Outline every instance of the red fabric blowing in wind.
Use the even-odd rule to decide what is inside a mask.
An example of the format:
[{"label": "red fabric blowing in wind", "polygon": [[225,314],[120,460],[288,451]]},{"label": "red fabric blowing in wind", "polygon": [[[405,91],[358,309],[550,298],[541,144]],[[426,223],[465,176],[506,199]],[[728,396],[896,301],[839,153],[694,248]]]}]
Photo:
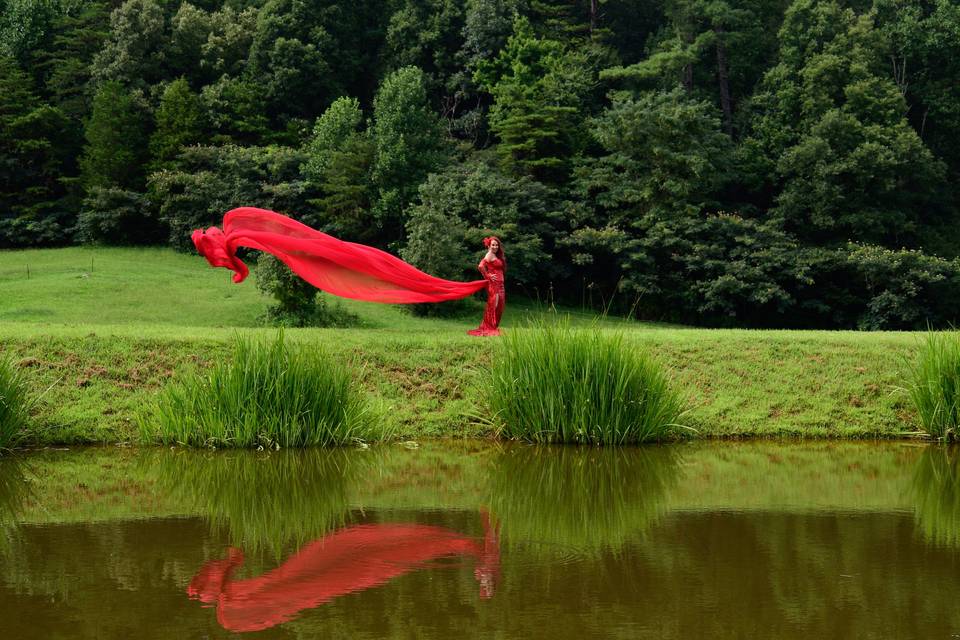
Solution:
[{"label": "red fabric blowing in wind", "polygon": [[392,255],[372,247],[340,240],[273,211],[243,206],[225,213],[222,231],[216,227],[193,231],[192,238],[198,251],[213,267],[224,267],[234,271],[233,281],[239,283],[247,277],[249,269],[235,254],[239,246],[265,251],[277,257],[302,278],[319,289],[341,297],[384,303],[407,303],[438,302],[466,297],[486,287],[486,281],[458,282],[433,277]]}]

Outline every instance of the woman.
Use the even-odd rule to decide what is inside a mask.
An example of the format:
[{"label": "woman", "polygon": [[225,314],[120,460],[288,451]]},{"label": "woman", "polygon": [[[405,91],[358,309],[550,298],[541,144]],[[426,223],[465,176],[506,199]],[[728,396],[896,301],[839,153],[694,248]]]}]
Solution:
[{"label": "woman", "polygon": [[489,249],[478,265],[479,270],[487,282],[487,303],[482,322],[477,329],[469,330],[468,334],[478,336],[493,336],[500,335],[499,326],[505,304],[505,289],[504,276],[506,267],[504,254],[500,240],[495,236],[484,238],[484,245]]}]

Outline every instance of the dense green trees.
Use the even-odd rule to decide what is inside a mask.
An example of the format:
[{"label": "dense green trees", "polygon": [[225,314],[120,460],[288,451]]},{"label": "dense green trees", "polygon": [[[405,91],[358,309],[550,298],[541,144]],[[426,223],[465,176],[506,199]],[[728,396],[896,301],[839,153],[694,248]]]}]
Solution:
[{"label": "dense green trees", "polygon": [[726,325],[916,327],[957,321],[960,299],[960,8],[954,0],[611,0],[256,0],[0,0],[0,247],[92,242],[169,244],[188,250],[191,229],[218,222],[226,209],[243,204],[274,208],[338,236],[383,247],[440,276],[471,279],[483,235],[498,234],[506,242],[510,288],[578,303],[630,308],[643,317]]}]

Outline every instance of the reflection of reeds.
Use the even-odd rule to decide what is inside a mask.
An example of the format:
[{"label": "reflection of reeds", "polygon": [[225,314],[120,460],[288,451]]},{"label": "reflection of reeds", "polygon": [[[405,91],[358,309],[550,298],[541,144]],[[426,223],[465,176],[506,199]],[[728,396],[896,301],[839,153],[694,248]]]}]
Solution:
[{"label": "reflection of reeds", "polygon": [[24,463],[16,457],[8,456],[0,459],[0,523],[7,523],[15,521],[19,516],[26,497],[27,482],[24,471]]},{"label": "reflection of reeds", "polygon": [[150,417],[141,420],[144,439],[200,446],[242,447],[263,446],[295,447],[348,444],[357,439],[371,439],[379,436],[368,413],[367,403],[348,368],[336,362],[314,346],[309,349],[285,345],[282,332],[272,344],[237,338],[232,362],[218,365],[207,375],[188,376],[164,390]]},{"label": "reflection of reeds", "polygon": [[9,551],[16,526],[28,493],[28,484],[25,473],[24,464],[21,460],[13,456],[0,457],[0,551]]},{"label": "reflection of reeds", "polygon": [[582,551],[618,548],[631,538],[640,535],[663,514],[668,491],[675,483],[677,475],[677,455],[672,449],[657,447],[633,449],[562,448],[552,447],[510,447],[498,458],[492,468],[490,486],[490,510],[501,525],[504,540],[510,544],[547,544]]},{"label": "reflection of reeds", "polygon": [[314,450],[304,451],[282,451],[265,454],[238,451],[211,453],[184,451],[160,451],[146,458],[150,475],[155,477],[161,489],[208,518],[213,528],[227,532],[230,542],[248,551],[270,551],[277,555],[285,548],[297,546],[323,535],[344,523],[348,515],[347,490],[359,464],[358,457],[345,450]]},{"label": "reflection of reeds", "polygon": [[958,421],[960,421],[960,335],[956,332],[929,332],[921,348],[913,368],[908,390],[911,401],[917,412],[922,428],[932,436],[950,441],[958,438]]},{"label": "reflection of reeds", "polygon": [[22,375],[10,358],[0,358],[0,449],[8,448],[14,445],[21,438],[28,419],[28,395],[26,383]]},{"label": "reflection of reeds", "polygon": [[495,355],[489,380],[485,376],[487,404],[503,436],[537,442],[608,444],[636,443],[663,439],[673,432],[683,411],[683,401],[671,387],[659,363],[625,344],[622,336],[574,329],[563,323],[544,323],[525,330],[514,331],[504,337],[502,347]]},{"label": "reflection of reeds", "polygon": [[918,525],[925,538],[934,543],[952,546],[960,546],[960,449],[952,447],[930,446],[923,453],[916,467],[912,485],[915,503],[915,512]]}]

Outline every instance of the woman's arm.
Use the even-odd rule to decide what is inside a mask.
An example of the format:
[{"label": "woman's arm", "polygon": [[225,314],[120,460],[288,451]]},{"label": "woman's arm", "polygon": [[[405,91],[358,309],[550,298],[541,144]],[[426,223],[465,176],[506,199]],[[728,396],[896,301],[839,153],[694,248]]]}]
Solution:
[{"label": "woman's arm", "polygon": [[487,267],[487,263],[495,258],[492,252],[488,252],[481,260],[478,265],[478,269],[485,278],[488,276]]}]

